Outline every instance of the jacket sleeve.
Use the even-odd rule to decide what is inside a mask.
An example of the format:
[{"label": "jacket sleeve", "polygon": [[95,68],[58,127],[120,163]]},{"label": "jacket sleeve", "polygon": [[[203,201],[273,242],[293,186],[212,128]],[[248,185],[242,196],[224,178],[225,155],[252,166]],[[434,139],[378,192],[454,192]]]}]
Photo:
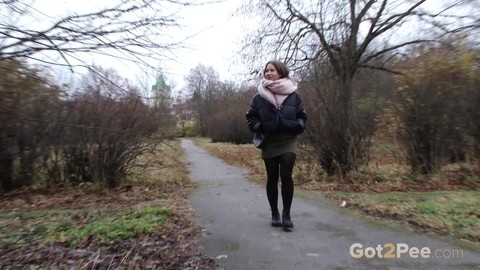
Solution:
[{"label": "jacket sleeve", "polygon": [[251,132],[261,132],[261,123],[258,110],[259,110],[258,105],[258,99],[256,94],[252,100],[250,104],[249,108],[245,115],[247,120],[247,124]]},{"label": "jacket sleeve", "polygon": [[304,131],[306,127],[307,115],[306,113],[302,102],[300,96],[298,96],[298,102],[296,111],[296,115],[297,121],[300,126],[302,130],[302,132]]}]

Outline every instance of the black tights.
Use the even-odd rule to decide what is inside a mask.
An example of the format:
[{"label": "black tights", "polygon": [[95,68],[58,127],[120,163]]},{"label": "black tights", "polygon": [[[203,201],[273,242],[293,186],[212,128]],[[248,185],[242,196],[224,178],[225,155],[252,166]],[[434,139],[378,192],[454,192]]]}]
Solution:
[{"label": "black tights", "polygon": [[280,176],[281,182],[281,190],[283,206],[283,211],[288,215],[290,214],[290,210],[293,198],[294,188],[292,176],[293,169],[296,157],[296,154],[292,153],[286,153],[279,156],[271,158],[265,158],[264,161],[266,169],[267,175],[267,182],[266,187],[267,197],[273,214],[278,213],[278,181]]}]

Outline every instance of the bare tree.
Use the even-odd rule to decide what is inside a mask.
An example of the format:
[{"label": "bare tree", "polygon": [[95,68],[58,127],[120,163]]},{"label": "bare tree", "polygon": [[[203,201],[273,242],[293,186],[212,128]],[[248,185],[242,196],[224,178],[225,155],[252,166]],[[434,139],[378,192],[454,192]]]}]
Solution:
[{"label": "bare tree", "polygon": [[[288,62],[292,67],[299,68],[320,60],[327,60],[332,66],[338,75],[351,76],[360,68],[383,68],[380,64],[372,66],[371,61],[388,53],[398,53],[399,49],[410,45],[435,40],[434,34],[444,35],[466,31],[472,31],[479,28],[479,21],[475,11],[479,11],[480,7],[476,1],[443,1],[441,6],[430,0],[389,1],[329,0],[311,1],[293,0],[257,0],[244,7],[244,11],[260,17],[259,27],[245,39],[242,57],[248,57],[248,61],[255,64],[261,64],[272,57]],[[427,39],[420,37],[426,34],[420,30],[433,29],[437,30]],[[431,9],[435,3],[435,10]]]},{"label": "bare tree", "polygon": [[91,72],[83,78],[78,94],[73,95],[69,100],[65,101],[62,112],[63,116],[62,122],[63,132],[58,137],[56,146],[60,151],[60,156],[66,161],[62,163],[63,178],[54,180],[58,182],[64,182],[76,184],[83,182],[92,182],[107,187],[113,187],[117,186],[125,181],[135,165],[136,158],[155,146],[155,142],[148,140],[149,136],[155,132],[159,126],[158,118],[152,108],[147,106],[135,93],[141,91],[122,78],[113,70],[97,68],[98,72]]},{"label": "bare tree", "polygon": [[31,184],[35,175],[35,166],[38,159],[48,151],[49,143],[58,134],[55,130],[57,126],[53,124],[58,116],[58,110],[62,89],[52,83],[50,78],[41,70],[30,68],[23,62],[12,60],[0,61],[0,103],[0,190],[7,190],[21,186]]},{"label": "bare tree", "polygon": [[220,82],[218,72],[211,67],[207,67],[201,64],[190,70],[190,73],[185,77],[186,85],[186,89],[192,96],[193,109],[196,115],[197,125],[200,134],[203,136],[207,136],[206,121],[207,117],[213,113],[214,100],[216,97],[216,92],[218,91]]},{"label": "bare tree", "polygon": [[[339,143],[329,145],[323,141],[318,152],[332,160],[327,160],[328,173],[333,173],[332,168],[338,167],[338,171],[345,172],[355,168],[355,158],[358,154],[357,144],[365,140],[363,133],[356,130],[354,115],[354,94],[356,75],[360,69],[371,69],[394,72],[388,65],[389,61],[406,47],[435,40],[434,33],[448,33],[474,29],[479,20],[467,14],[457,15],[454,11],[466,4],[475,4],[471,1],[443,2],[442,8],[431,11],[428,8],[432,1],[422,0],[411,1],[343,0],[326,0],[314,1],[292,0],[258,0],[247,5],[245,10],[261,15],[260,28],[246,39],[242,56],[249,55],[249,60],[255,67],[259,64],[255,62],[275,58],[284,61],[294,69],[305,73],[315,80],[328,79],[333,100],[322,105],[332,114],[328,115],[317,115],[324,118],[336,131],[331,134]],[[425,29],[435,26],[437,30],[439,25],[443,26],[442,31],[433,32],[428,36],[412,29],[419,30],[421,25]],[[317,87],[325,83],[316,83]],[[319,132],[329,132],[327,129]]]},{"label": "bare tree", "polygon": [[147,106],[137,94],[140,90],[121,77],[113,70],[106,70],[99,67],[84,77],[80,85],[79,93],[66,98],[62,88],[54,85],[43,71],[30,68],[23,63],[13,60],[0,61],[0,69],[5,76],[0,76],[0,190],[9,190],[34,184],[52,185],[61,183],[76,184],[84,182],[94,182],[100,186],[113,187],[119,185],[131,173],[136,157],[152,149],[158,140],[149,140],[150,136],[156,132],[160,124],[153,108]]},{"label": "bare tree", "polygon": [[[60,17],[43,13],[27,0],[1,0],[0,6],[0,61],[17,58],[26,58],[56,65],[65,65],[70,67],[78,65],[86,65],[83,53],[100,56],[108,56],[132,61],[145,66],[151,63],[159,63],[151,59],[164,59],[173,57],[172,50],[182,45],[170,37],[171,29],[179,26],[178,19],[175,15],[179,8],[193,4],[185,0],[120,0],[108,1],[108,5],[82,13],[71,11]],[[38,23],[32,24],[25,21],[33,19]],[[96,6],[102,6],[101,2]]]},{"label": "bare tree", "polygon": [[[85,4],[81,10],[62,10],[56,6],[60,1],[48,1],[48,10],[59,14],[42,11],[41,1],[29,0],[0,0],[0,69],[2,76],[0,82],[0,121],[0,144],[0,189],[10,189],[23,184],[30,184],[34,174],[33,165],[38,165],[42,156],[49,179],[62,178],[62,171],[52,161],[50,154],[64,144],[67,148],[73,145],[79,150],[57,154],[62,158],[71,158],[76,168],[66,170],[80,181],[88,181],[92,177],[103,181],[109,186],[115,186],[126,173],[134,157],[142,152],[143,139],[154,132],[158,126],[156,119],[142,99],[140,91],[115,73],[92,65],[93,59],[112,57],[116,59],[130,61],[145,69],[161,60],[174,57],[173,50],[182,47],[181,40],[174,41],[171,36],[173,30],[181,26],[177,16],[178,10],[189,5],[201,5],[204,1],[174,0],[122,0],[98,1],[93,5]],[[44,69],[30,67],[32,63],[70,67],[73,71],[78,66],[89,68],[88,77],[82,82],[84,95],[68,101]],[[102,161],[93,165],[85,157],[85,148],[79,148],[82,144],[91,147],[102,147]],[[22,173],[22,181],[15,179],[19,161]],[[51,103],[68,108],[68,110],[52,109]],[[63,132],[72,132],[68,142],[64,141]],[[88,136],[96,138],[94,142],[86,140]],[[80,171],[86,168],[96,171]]]},{"label": "bare tree", "polygon": [[390,120],[395,125],[396,133],[405,151],[407,160],[412,172],[426,174],[438,172],[444,164],[467,161],[467,156],[475,156],[475,138],[479,136],[474,131],[478,125],[474,124],[476,120],[471,113],[478,110],[477,97],[476,79],[480,74],[476,62],[475,51],[464,45],[453,49],[449,46],[433,48],[420,48],[415,52],[416,58],[398,64],[403,66],[404,76],[396,76],[398,88],[396,89],[391,108],[395,110],[396,123]]},{"label": "bare tree", "polygon": [[251,142],[251,133],[245,123],[244,117],[245,113],[245,105],[249,103],[256,90],[255,86],[239,85],[233,82],[219,82],[219,90],[214,101],[213,102],[214,108],[211,114],[206,118],[207,136],[214,142],[228,142],[238,144]]}]

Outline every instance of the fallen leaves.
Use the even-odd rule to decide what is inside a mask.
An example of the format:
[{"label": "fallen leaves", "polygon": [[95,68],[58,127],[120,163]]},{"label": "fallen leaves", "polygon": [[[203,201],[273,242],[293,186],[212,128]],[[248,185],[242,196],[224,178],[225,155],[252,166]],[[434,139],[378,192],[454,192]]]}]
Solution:
[{"label": "fallen leaves", "polygon": [[[28,196],[29,200],[18,199],[11,200],[19,195],[18,193],[6,194],[0,198],[0,213],[4,213],[0,225],[5,226],[0,233],[8,227],[13,229],[42,228],[48,223],[62,222],[67,217],[78,226],[91,222],[90,218],[96,215],[109,214],[113,211],[135,207],[140,208],[156,205],[166,207],[170,210],[168,219],[153,233],[139,236],[120,241],[113,241],[104,245],[95,244],[97,239],[92,238],[87,240],[85,245],[70,247],[59,241],[50,244],[43,241],[35,231],[15,236],[20,240],[15,243],[0,241],[0,269],[7,268],[21,269],[32,268],[49,269],[53,268],[60,269],[171,269],[212,269],[216,268],[216,262],[204,254],[197,242],[201,229],[196,222],[194,214],[189,206],[185,190],[180,188],[171,190],[167,193],[156,192],[153,187],[135,186],[126,191],[122,188],[95,192],[81,192],[58,187],[51,190],[22,190],[21,197]],[[24,214],[30,211],[41,214],[42,208],[46,213],[55,208],[55,215],[46,215],[37,214],[30,216]],[[27,219],[19,220],[14,213],[22,213]],[[94,215],[93,211],[99,211]]]}]

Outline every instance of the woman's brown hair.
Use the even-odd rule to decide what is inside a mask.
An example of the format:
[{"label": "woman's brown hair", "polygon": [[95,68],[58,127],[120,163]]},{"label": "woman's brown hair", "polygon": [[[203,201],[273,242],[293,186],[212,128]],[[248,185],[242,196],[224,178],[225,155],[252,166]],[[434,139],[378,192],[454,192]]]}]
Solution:
[{"label": "woman's brown hair", "polygon": [[282,62],[273,60],[268,62],[267,63],[263,71],[263,75],[265,76],[265,73],[268,65],[271,64],[274,66],[280,78],[288,78],[289,76],[289,71],[288,67]]}]

